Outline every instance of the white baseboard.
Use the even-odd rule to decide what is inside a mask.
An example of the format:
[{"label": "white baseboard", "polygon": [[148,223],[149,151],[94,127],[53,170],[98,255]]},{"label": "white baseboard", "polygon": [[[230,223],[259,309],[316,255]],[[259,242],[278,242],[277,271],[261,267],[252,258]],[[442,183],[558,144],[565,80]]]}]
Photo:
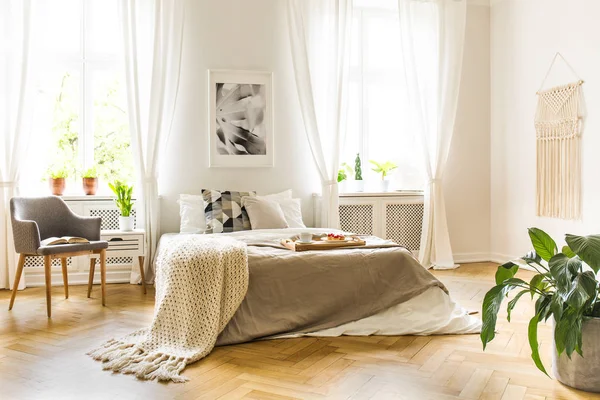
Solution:
[{"label": "white baseboard", "polygon": [[514,256],[498,253],[491,253],[490,256],[490,261],[496,263],[503,264],[511,260],[513,260],[519,258],[518,256]]},{"label": "white baseboard", "polygon": [[[126,270],[118,270],[114,271],[106,271],[106,283],[129,283],[131,272]],[[70,272],[68,277],[69,281],[69,285],[87,285],[88,283],[89,276],[88,272]],[[41,287],[45,285],[45,279],[43,274],[26,274],[26,287]],[[63,286],[63,282],[62,273],[57,273],[53,271],[51,277],[52,286]],[[97,270],[94,276],[94,284],[100,284],[100,274],[97,267]]]},{"label": "white baseboard", "polygon": [[490,253],[456,253],[453,255],[455,263],[465,263],[486,262],[490,261]]}]

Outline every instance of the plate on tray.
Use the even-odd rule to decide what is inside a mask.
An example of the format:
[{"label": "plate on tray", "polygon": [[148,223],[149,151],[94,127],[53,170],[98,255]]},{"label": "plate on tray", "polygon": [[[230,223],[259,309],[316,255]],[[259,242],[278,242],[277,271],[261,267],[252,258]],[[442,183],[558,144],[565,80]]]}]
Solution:
[{"label": "plate on tray", "polygon": [[320,239],[321,241],[329,243],[347,243],[353,241],[354,239],[350,238],[352,239],[336,240],[329,240],[328,238],[324,237]]}]

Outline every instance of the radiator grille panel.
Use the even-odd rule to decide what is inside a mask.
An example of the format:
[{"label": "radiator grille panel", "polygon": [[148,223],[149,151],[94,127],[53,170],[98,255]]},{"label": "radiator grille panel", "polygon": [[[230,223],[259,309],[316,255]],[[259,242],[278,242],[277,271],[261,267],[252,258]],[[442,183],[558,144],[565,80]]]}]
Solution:
[{"label": "radiator grille panel", "polygon": [[374,206],[369,204],[354,204],[350,205],[339,205],[340,223],[341,230],[358,234],[371,235],[373,234],[373,220]]},{"label": "radiator grille panel", "polygon": [[[44,267],[44,261],[42,256],[28,256],[26,259],[24,266],[25,268],[30,267]],[[61,267],[61,260],[59,259],[55,259],[51,261],[51,265],[54,267]],[[67,262],[67,267],[71,267],[72,265],[72,259],[68,257]]]},{"label": "radiator grille panel", "polygon": [[[101,227],[102,230],[119,230],[119,218],[120,214],[119,210],[115,208],[111,209],[101,208],[96,209],[92,209],[88,212],[90,216],[98,216],[102,218]],[[131,214],[134,218],[134,227],[136,227],[136,211],[134,208],[131,212]]]},{"label": "radiator grille panel", "polygon": [[[106,257],[106,265],[131,265],[133,262],[133,257]],[[27,258],[24,267],[43,267],[43,257],[39,256],[31,256]],[[60,267],[61,265],[60,259],[55,259],[51,261],[53,267]],[[67,267],[71,267],[73,263],[72,258],[67,258]],[[96,261],[97,265],[99,265],[99,261]]]},{"label": "radiator grille panel", "polygon": [[107,257],[106,263],[110,265],[127,264],[132,264],[133,262],[133,257]]},{"label": "radiator grille panel", "polygon": [[386,222],[386,238],[406,247],[412,251],[419,250],[422,230],[423,213],[424,209],[423,204],[387,204],[385,212]]}]

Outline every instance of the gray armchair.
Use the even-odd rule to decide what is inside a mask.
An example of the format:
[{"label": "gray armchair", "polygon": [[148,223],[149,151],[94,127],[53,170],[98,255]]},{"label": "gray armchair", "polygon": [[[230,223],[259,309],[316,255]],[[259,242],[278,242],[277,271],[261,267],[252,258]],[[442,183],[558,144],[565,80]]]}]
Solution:
[{"label": "gray armchair", "polygon": [[[13,307],[16,295],[26,258],[30,256],[44,256],[44,263],[47,309],[47,315],[51,318],[51,260],[57,258],[61,259],[63,277],[66,299],[68,296],[67,257],[99,254],[101,267],[102,305],[105,305],[106,250],[109,242],[100,240],[100,233],[101,217],[82,217],[73,213],[62,199],[54,196],[37,198],[15,197],[10,200],[11,219],[15,249],[19,256],[19,260],[9,310]],[[63,236],[76,236],[88,239],[90,243],[82,243],[44,246],[40,244],[44,239]]]}]

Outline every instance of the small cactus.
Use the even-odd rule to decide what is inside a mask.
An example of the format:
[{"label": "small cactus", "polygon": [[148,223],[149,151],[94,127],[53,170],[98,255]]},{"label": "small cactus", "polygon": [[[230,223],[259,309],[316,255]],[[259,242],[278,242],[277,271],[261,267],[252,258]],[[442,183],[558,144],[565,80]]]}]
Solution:
[{"label": "small cactus", "polygon": [[355,180],[362,180],[362,175],[361,162],[360,155],[358,152],[355,161]]}]

